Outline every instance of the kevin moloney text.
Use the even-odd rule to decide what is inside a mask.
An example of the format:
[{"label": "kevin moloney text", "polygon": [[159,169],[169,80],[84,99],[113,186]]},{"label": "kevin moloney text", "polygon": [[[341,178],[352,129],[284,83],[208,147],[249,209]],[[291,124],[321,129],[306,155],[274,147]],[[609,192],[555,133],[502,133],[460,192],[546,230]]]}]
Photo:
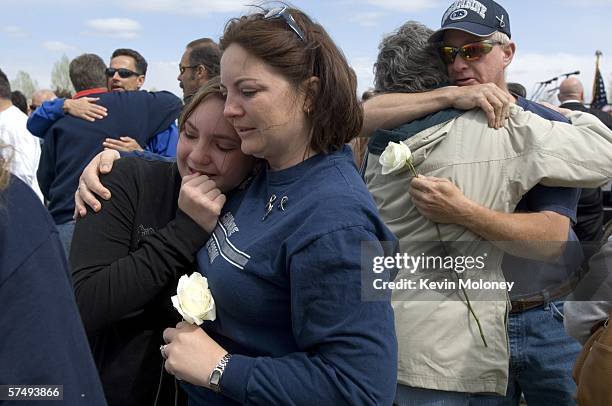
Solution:
[{"label": "kevin moloney text", "polygon": [[385,281],[381,279],[375,279],[373,282],[374,289],[379,290],[455,290],[459,289],[480,290],[504,290],[511,291],[515,282],[499,281],[489,281],[478,279],[460,279],[456,281],[445,279],[441,281],[433,281],[429,279],[410,280],[405,278],[401,278],[394,281]]}]

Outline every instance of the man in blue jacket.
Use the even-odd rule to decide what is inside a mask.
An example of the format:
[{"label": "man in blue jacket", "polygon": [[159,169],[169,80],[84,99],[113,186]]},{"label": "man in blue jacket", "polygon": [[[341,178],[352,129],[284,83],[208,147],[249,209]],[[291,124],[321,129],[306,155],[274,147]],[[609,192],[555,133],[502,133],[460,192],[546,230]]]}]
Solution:
[{"label": "man in blue jacket", "polygon": [[139,144],[144,145],[156,134],[165,129],[176,119],[182,107],[180,99],[168,92],[151,93],[142,91],[120,92],[106,92],[105,64],[99,56],[92,54],[85,54],[76,58],[71,62],[69,70],[71,80],[77,92],[75,98],[94,95],[99,98],[98,104],[105,107],[109,114],[105,119],[92,122],[69,116],[62,117],[46,132],[41,159],[37,175],[43,194],[49,202],[48,208],[58,228],[64,247],[68,254],[74,226],[72,216],[74,209],[74,193],[78,186],[79,175],[90,160],[103,149],[103,142],[107,139],[117,139],[120,134],[131,134]]},{"label": "man in blue jacket", "polygon": [[[104,118],[106,114],[106,110],[102,105],[96,104],[97,98],[93,97],[81,97],[76,99],[57,99],[44,103],[33,112],[28,122],[28,130],[38,137],[43,138],[45,133],[54,122],[68,114],[91,121]],[[119,92],[140,90],[144,83],[148,65],[144,57],[136,51],[131,49],[121,48],[115,50],[111,56],[110,65],[105,71],[106,79],[106,87],[108,91]],[[140,144],[129,134],[122,134],[118,139],[108,138],[103,143],[104,147],[124,152],[139,151],[145,150],[164,157],[172,158],[176,157],[176,148],[178,140],[178,129],[174,121],[169,126],[158,133],[145,144]]]}]

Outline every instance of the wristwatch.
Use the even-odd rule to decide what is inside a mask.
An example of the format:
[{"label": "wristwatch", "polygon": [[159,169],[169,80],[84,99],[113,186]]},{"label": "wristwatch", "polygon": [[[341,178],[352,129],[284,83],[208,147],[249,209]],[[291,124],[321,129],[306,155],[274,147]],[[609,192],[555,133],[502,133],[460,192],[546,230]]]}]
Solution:
[{"label": "wristwatch", "polygon": [[212,390],[216,392],[220,392],[221,390],[220,383],[222,376],[231,356],[232,355],[228,353],[222,358],[213,370],[209,378],[209,385]]}]

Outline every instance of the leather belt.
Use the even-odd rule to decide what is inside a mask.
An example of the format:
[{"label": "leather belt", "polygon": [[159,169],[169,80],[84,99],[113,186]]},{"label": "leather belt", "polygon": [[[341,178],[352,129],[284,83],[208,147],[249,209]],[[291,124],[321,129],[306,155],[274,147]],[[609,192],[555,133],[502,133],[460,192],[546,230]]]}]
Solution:
[{"label": "leather belt", "polygon": [[547,291],[537,294],[526,299],[511,301],[511,308],[510,313],[518,313],[538,307],[542,306],[549,302],[566,296],[573,291],[578,281],[574,279],[573,281],[567,282],[550,292]]}]

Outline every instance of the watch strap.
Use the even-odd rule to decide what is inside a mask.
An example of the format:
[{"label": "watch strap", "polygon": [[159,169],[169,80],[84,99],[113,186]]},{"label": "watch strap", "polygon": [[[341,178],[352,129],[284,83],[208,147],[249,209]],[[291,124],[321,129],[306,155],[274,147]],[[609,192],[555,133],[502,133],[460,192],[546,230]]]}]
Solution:
[{"label": "watch strap", "polygon": [[221,392],[220,382],[225,369],[232,355],[228,353],[222,357],[222,358],[215,367],[211,373],[209,380],[209,385],[213,391],[217,392]]}]

